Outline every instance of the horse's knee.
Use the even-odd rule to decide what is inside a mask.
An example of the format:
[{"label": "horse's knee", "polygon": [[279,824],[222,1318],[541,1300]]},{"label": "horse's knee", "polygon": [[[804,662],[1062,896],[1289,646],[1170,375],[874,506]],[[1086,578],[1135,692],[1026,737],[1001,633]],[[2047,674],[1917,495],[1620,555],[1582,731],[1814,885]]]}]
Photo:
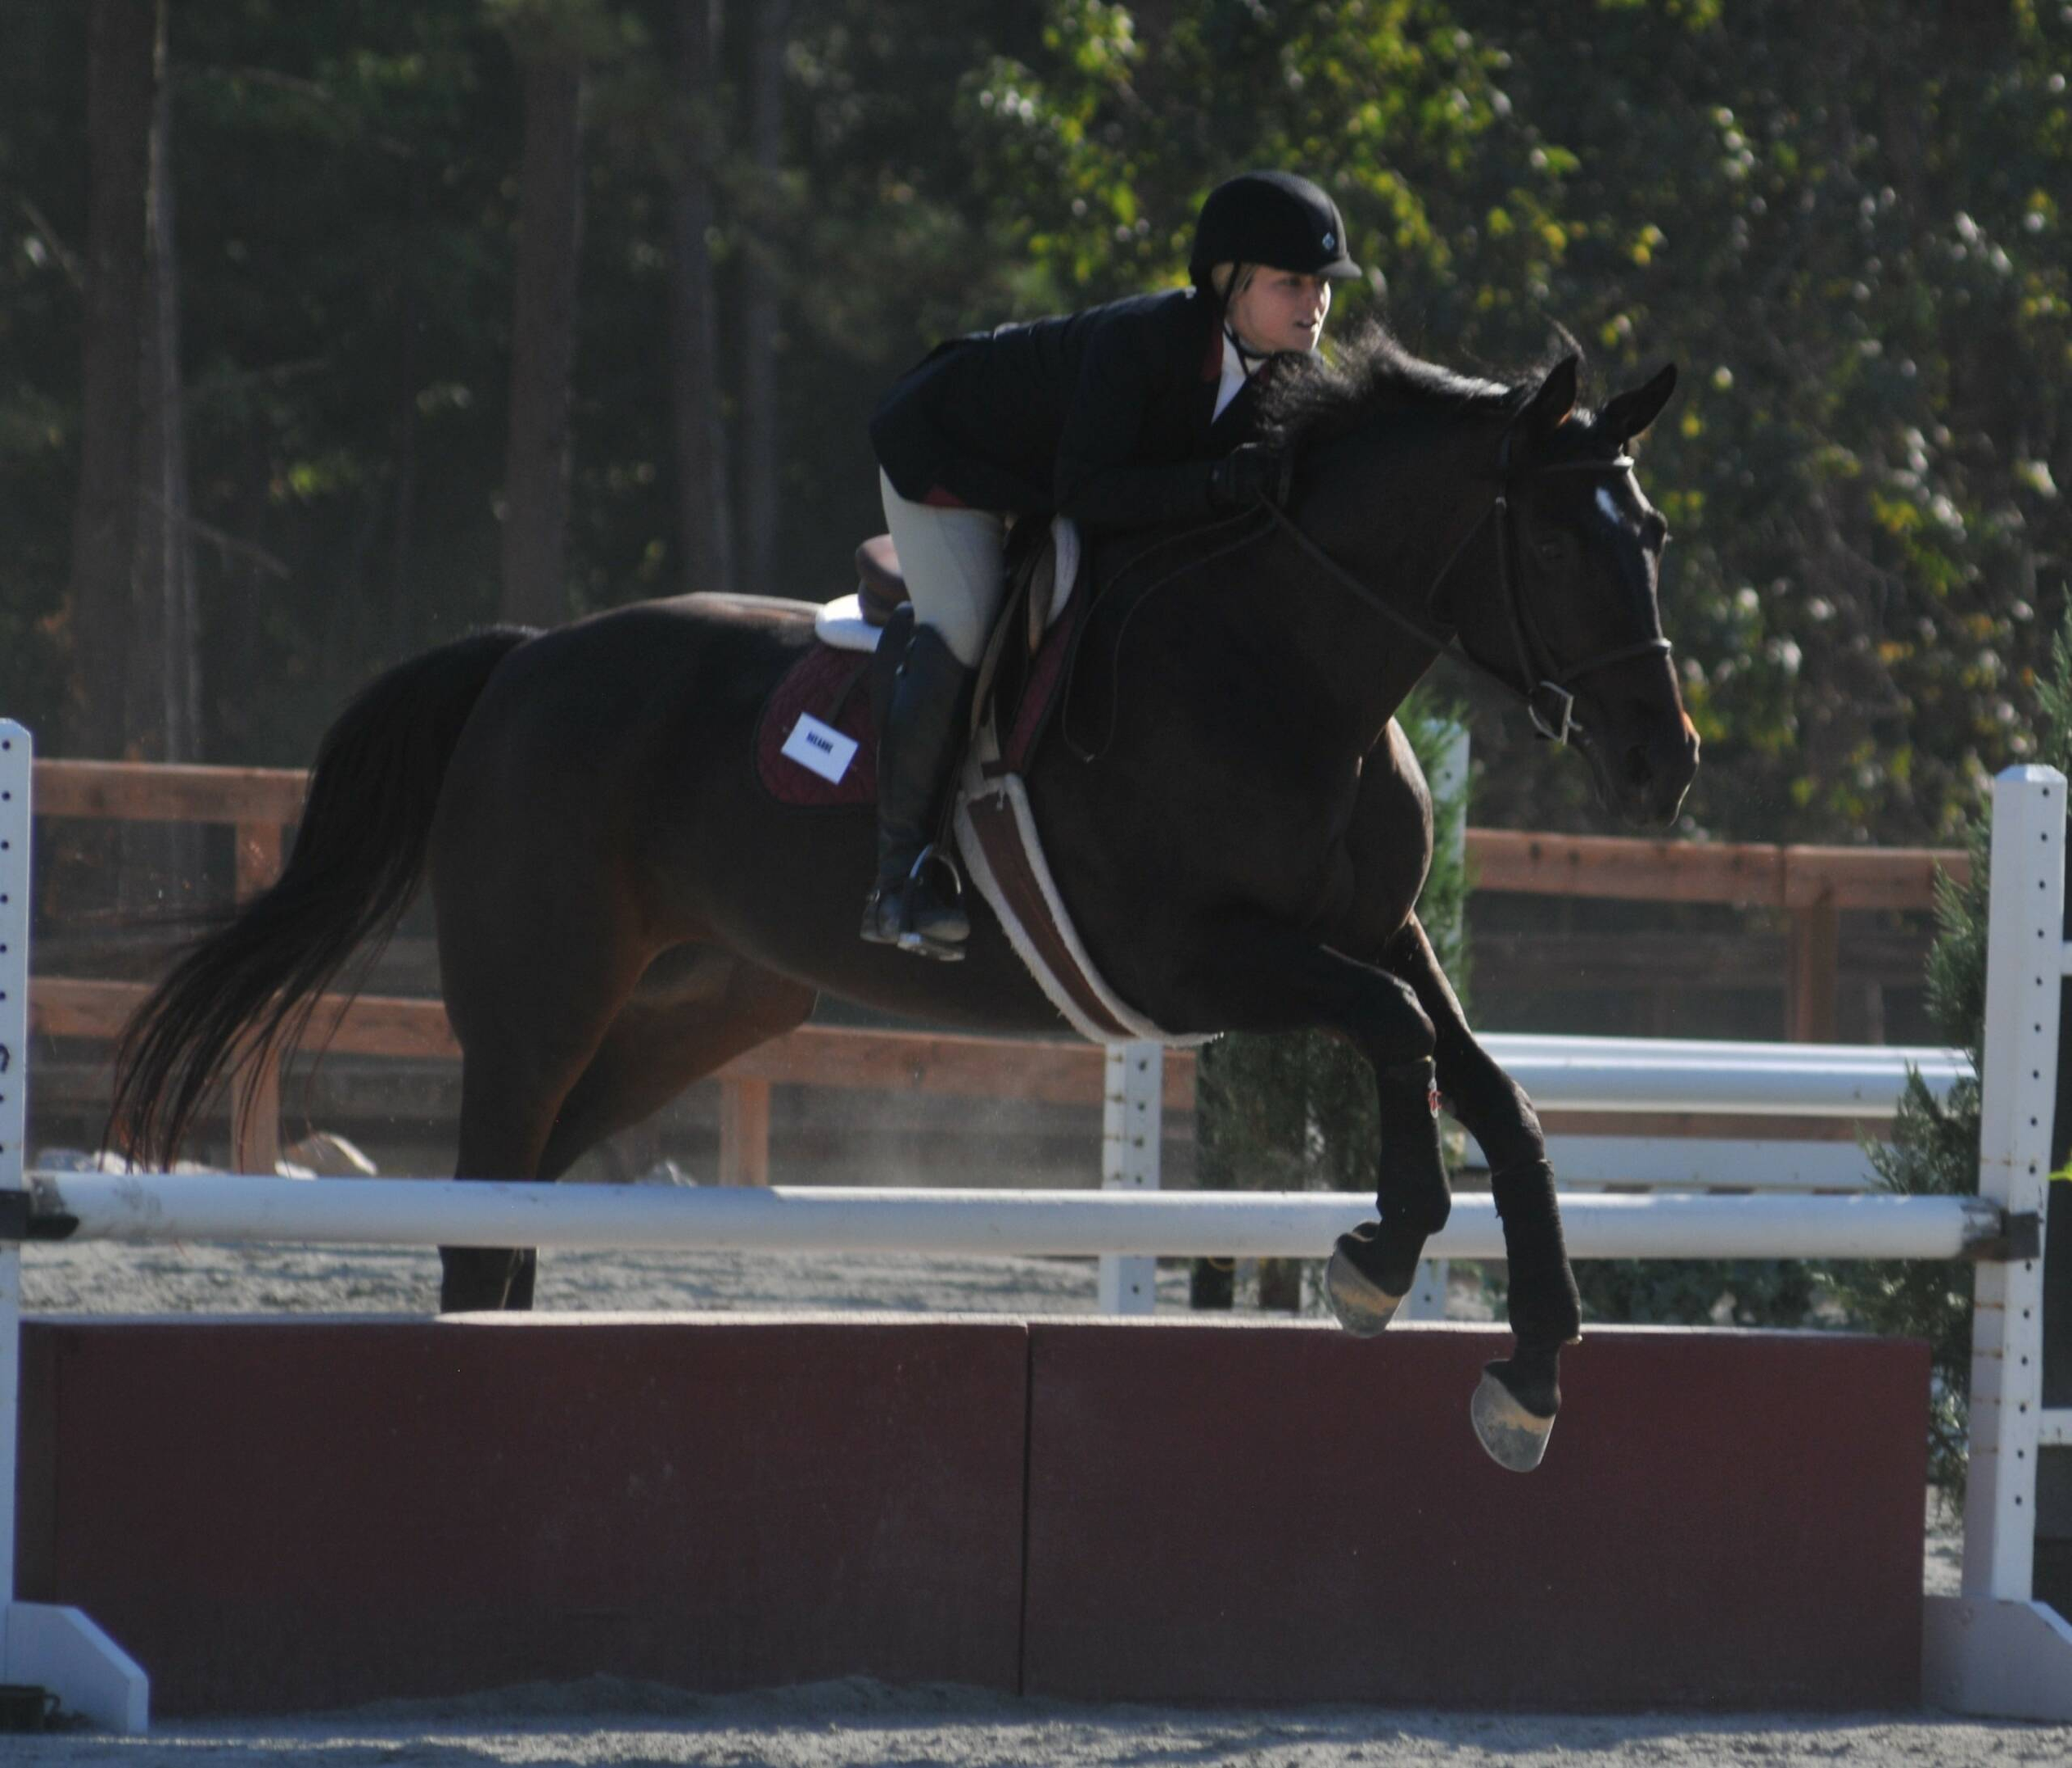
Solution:
[{"label": "horse's knee", "polygon": [[1359,1038],[1377,1067],[1424,1061],[1429,1063],[1437,1047],[1437,1029],[1408,983],[1392,974],[1380,975],[1362,1005]]},{"label": "horse's knee", "polygon": [[1529,1097],[1510,1077],[1492,1064],[1476,1101],[1460,1100],[1462,1120],[1474,1127],[1488,1158],[1495,1166],[1523,1168],[1546,1161],[1545,1133]]}]

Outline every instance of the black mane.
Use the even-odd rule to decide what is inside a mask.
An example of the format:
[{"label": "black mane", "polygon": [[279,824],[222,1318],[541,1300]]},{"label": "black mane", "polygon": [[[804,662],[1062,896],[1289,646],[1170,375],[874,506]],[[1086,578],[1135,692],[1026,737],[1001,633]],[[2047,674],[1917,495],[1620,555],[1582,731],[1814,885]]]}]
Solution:
[{"label": "black mane", "polygon": [[1468,376],[1414,355],[1379,319],[1368,319],[1335,346],[1329,360],[1319,356],[1283,357],[1261,394],[1260,424],[1298,449],[1331,441],[1384,414],[1507,413],[1517,410],[1531,396],[1535,381],[1510,385]]}]

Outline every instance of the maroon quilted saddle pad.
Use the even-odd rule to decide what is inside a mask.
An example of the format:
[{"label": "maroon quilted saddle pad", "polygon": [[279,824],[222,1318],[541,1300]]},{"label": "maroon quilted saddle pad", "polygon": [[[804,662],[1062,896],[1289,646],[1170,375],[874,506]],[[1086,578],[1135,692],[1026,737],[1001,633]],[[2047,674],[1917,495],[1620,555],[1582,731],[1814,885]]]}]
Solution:
[{"label": "maroon quilted saddle pad", "polygon": [[[805,806],[874,805],[877,795],[877,740],[869,705],[869,678],[872,656],[815,643],[780,679],[765,705],[756,742],[756,765],[763,785],[779,802]],[[830,742],[829,733],[856,746],[846,757],[840,742]],[[839,768],[839,778],[827,777]]]}]

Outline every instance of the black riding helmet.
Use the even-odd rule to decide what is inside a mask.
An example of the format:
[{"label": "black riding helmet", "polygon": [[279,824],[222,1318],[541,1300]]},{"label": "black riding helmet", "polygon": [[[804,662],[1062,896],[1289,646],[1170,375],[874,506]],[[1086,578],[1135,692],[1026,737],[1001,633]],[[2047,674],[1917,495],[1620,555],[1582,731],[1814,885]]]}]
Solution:
[{"label": "black riding helmet", "polygon": [[1207,199],[1199,216],[1189,268],[1195,286],[1212,295],[1210,277],[1213,266],[1226,262],[1257,264],[1329,278],[1355,277],[1362,273],[1346,252],[1344,225],[1336,203],[1319,186],[1298,175],[1278,171],[1255,171],[1239,175],[1219,185]]}]

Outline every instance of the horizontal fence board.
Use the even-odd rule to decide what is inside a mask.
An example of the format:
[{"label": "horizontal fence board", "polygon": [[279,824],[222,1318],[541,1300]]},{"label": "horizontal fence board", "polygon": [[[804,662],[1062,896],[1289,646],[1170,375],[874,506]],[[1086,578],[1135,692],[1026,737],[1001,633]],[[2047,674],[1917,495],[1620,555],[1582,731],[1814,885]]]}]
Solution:
[{"label": "horizontal fence board", "polygon": [[1969,855],[1958,850],[1842,848],[1741,843],[1680,842],[1470,828],[1466,835],[1471,887],[1476,891],[1796,909],[1824,904],[1848,909],[1922,909],[1933,906],[1934,879],[1939,871],[1961,882],[1970,877]]},{"label": "horizontal fence board", "polygon": [[38,814],[100,819],[234,823],[260,822],[288,823],[299,818],[307,793],[307,775],[298,770],[229,768],[199,765],[43,760],[35,763],[33,785],[34,809]]},{"label": "horizontal fence board", "polygon": [[[807,1025],[749,1052],[719,1070],[716,1078],[861,1089],[879,1092],[914,1091],[1069,1104],[1099,1104],[1105,1095],[1104,1058],[1099,1048],[1077,1041],[1009,1040],[973,1035]],[[459,1054],[440,1001],[395,998],[326,996],[312,1020],[307,1047],[326,1045],[337,1053],[454,1058]],[[149,992],[143,984],[32,977],[30,999],[31,1031],[49,1036],[111,1040]],[[1189,1051],[1167,1053],[1163,1103],[1171,1109],[1190,1108],[1194,1099],[1194,1058]]]}]

